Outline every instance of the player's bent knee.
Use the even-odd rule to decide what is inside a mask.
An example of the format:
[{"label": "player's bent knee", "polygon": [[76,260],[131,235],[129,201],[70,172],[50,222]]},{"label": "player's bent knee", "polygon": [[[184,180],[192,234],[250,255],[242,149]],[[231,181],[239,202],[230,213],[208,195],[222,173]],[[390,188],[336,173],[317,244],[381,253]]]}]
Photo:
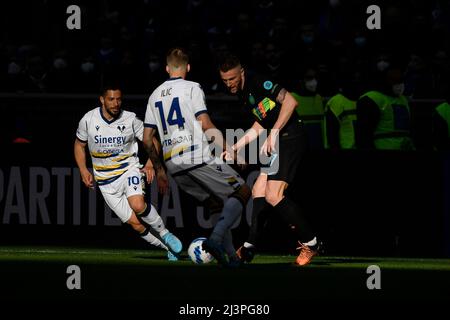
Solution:
[{"label": "player's bent knee", "polygon": [[141,214],[145,211],[147,206],[146,205],[144,202],[139,202],[131,204],[130,205],[132,209],[137,215]]},{"label": "player's bent knee", "polygon": [[244,184],[240,186],[240,188],[231,194],[230,197],[233,197],[239,200],[242,204],[244,206],[246,205],[252,194],[252,192],[250,188],[245,184]]}]

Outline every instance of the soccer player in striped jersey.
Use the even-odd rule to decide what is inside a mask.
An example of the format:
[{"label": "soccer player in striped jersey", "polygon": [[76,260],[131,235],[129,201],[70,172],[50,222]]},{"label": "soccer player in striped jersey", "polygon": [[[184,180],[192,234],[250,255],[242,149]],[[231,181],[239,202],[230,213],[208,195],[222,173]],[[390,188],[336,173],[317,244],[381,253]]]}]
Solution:
[{"label": "soccer player in striped jersey", "polygon": [[[230,166],[214,157],[209,147],[208,138],[214,137],[217,144],[222,148],[227,147],[223,137],[213,124],[207,112],[204,93],[199,84],[185,79],[190,69],[188,56],[182,48],[174,48],[168,52],[166,70],[171,77],[154,90],[149,99],[144,122],[144,145],[156,167],[160,167],[153,142],[154,133],[158,132],[161,142],[165,164],[168,170],[180,188],[203,203],[208,202],[212,198],[220,198],[223,202],[223,209],[210,237],[203,243],[203,248],[214,256],[220,264],[227,266],[236,266],[240,263],[232,242],[231,228],[240,217],[243,208],[250,197],[250,188],[245,184],[243,179]],[[157,171],[158,177],[166,175],[162,169]]]},{"label": "soccer player in striped jersey", "polygon": [[[74,153],[76,162],[79,168],[83,183],[90,188],[94,188],[94,178],[107,204],[123,222],[131,225],[133,229],[137,231],[144,240],[157,247],[167,250],[169,260],[177,260],[177,255],[182,251],[182,245],[179,239],[168,231],[154,206],[145,202],[144,197],[145,178],[147,184],[151,182],[156,175],[150,158],[142,169],[138,157],[138,139],[142,141],[143,137],[143,122],[136,117],[135,113],[122,110],[122,94],[120,89],[116,84],[104,88],[100,97],[101,107],[94,108],[85,114],[79,123],[74,144]],[[92,160],[94,177],[88,170],[86,164],[86,147],[87,145]]]}]

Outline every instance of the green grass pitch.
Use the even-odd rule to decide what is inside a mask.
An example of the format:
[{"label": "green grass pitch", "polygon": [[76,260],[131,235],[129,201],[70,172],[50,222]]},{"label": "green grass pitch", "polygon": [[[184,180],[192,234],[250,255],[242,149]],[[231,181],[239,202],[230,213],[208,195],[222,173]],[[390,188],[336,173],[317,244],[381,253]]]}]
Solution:
[{"label": "green grass pitch", "polygon": [[[305,267],[294,266],[295,256],[265,255],[258,255],[253,262],[238,269],[224,269],[213,262],[206,265],[194,265],[184,253],[179,262],[168,262],[164,251],[125,250],[49,247],[0,247],[0,299],[68,300],[98,300],[109,299],[122,300],[135,299],[161,303],[173,303],[181,305],[188,303],[266,303],[278,303],[310,300],[373,301],[422,300],[426,299],[450,301],[450,259],[410,259],[371,257],[350,257],[322,256],[315,258],[311,264]],[[81,290],[68,290],[66,283],[69,276],[66,269],[71,265],[78,265],[81,271]],[[367,280],[372,274],[367,274],[367,268],[371,265],[377,265],[380,269],[380,289],[368,290]]]}]

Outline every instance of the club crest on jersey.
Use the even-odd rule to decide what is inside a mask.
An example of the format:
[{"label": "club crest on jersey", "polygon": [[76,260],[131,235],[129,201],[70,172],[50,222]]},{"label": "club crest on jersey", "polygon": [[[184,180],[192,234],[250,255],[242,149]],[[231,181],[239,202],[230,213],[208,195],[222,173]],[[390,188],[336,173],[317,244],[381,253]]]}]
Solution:
[{"label": "club crest on jersey", "polygon": [[124,131],[125,127],[124,125],[120,126],[121,125],[117,126],[117,129],[122,133]]},{"label": "club crest on jersey", "polygon": [[273,85],[274,84],[270,81],[265,81],[263,85],[263,87],[267,90],[268,90],[272,89]]}]

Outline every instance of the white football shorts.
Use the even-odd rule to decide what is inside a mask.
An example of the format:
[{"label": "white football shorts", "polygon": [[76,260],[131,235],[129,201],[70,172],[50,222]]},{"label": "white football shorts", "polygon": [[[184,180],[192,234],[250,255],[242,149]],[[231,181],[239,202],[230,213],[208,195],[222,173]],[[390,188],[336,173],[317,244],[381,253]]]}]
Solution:
[{"label": "white football shorts", "polygon": [[108,189],[99,186],[106,203],[115,213],[123,223],[126,223],[130,218],[133,212],[129,204],[128,199],[131,196],[144,194],[145,184],[145,175],[141,173],[138,167],[132,166],[128,171],[123,174],[120,178],[108,185]]}]

